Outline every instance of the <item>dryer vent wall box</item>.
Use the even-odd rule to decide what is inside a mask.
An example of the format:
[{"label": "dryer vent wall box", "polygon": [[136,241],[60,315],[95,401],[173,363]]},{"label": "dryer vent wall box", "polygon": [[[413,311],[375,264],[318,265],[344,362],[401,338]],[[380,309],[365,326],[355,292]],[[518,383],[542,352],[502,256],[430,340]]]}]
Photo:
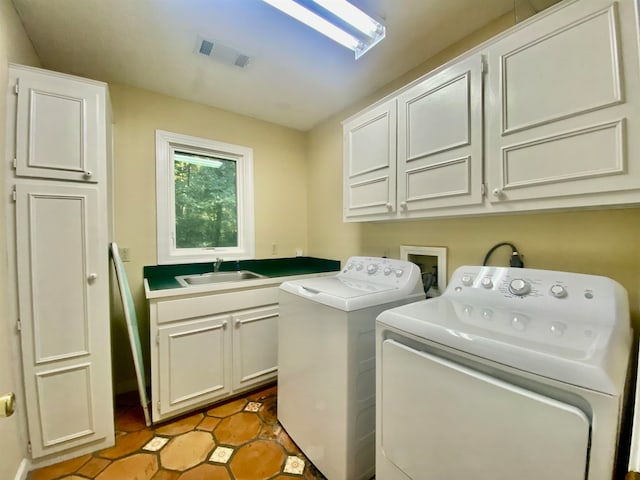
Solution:
[{"label": "dryer vent wall box", "polygon": [[294,441],[321,472],[329,479],[369,480],[375,473],[375,319],[384,310],[425,298],[419,270],[415,264],[406,261],[367,257],[351,257],[340,273],[333,277],[315,278],[286,282],[281,285],[279,295],[280,308],[278,348],[278,419]]},{"label": "dryer vent wall box", "polygon": [[376,328],[376,477],[392,480],[399,479],[490,478],[494,480],[538,480],[542,478],[569,480],[611,480],[614,474],[615,456],[632,341],[627,292],[614,280],[598,276],[520,268],[466,266],[456,270],[446,291],[440,297],[387,310],[378,317]]}]

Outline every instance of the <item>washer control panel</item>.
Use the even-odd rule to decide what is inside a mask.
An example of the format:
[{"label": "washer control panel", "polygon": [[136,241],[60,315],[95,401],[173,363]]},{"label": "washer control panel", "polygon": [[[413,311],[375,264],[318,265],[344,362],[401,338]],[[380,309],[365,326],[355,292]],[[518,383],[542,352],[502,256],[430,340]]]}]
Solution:
[{"label": "washer control panel", "polygon": [[394,259],[374,257],[354,257],[349,258],[338,277],[346,281],[351,280],[372,282],[380,285],[400,287],[415,282],[416,276],[420,279],[420,272],[418,266],[408,261]]}]

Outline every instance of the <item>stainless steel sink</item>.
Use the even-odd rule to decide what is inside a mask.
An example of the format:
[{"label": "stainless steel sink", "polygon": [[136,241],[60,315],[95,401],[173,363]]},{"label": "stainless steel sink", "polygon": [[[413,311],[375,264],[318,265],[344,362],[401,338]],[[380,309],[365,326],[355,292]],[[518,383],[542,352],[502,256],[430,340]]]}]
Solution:
[{"label": "stainless steel sink", "polygon": [[267,278],[263,276],[250,271],[242,270],[241,271],[221,272],[210,272],[201,274],[197,274],[177,276],[175,278],[181,286],[186,287],[200,285],[212,284],[247,280],[263,278]]}]

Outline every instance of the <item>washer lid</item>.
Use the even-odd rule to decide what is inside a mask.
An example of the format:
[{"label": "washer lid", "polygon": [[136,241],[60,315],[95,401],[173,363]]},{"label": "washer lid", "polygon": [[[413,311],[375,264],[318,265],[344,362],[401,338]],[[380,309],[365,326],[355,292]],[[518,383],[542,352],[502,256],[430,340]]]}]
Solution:
[{"label": "washer lid", "polygon": [[[306,299],[345,311],[351,311],[391,302],[407,298],[407,292],[395,286],[385,285],[335,276],[336,277],[325,277],[296,280],[285,282],[281,285],[280,289]],[[411,296],[416,299],[424,298],[424,294],[414,292]]]},{"label": "washer lid", "polygon": [[[625,330],[623,325],[588,322],[572,322],[549,315],[536,317],[533,312],[526,314],[503,308],[487,308],[443,296],[432,300],[422,301],[394,308],[381,313],[377,319],[379,325],[386,325],[421,338],[518,369],[574,385],[610,394],[622,394],[629,349],[629,332]],[[564,328],[561,335],[554,333],[554,325],[561,324],[560,319]]]}]

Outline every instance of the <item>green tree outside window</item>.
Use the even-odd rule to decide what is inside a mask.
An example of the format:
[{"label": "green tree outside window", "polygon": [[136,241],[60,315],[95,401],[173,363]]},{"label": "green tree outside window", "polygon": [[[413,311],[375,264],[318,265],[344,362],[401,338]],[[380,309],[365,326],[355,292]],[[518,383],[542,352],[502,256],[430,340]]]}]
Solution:
[{"label": "green tree outside window", "polygon": [[174,160],[175,210],[176,248],[214,248],[238,246],[238,213],[237,166],[235,161],[226,159],[197,155],[186,152],[175,151]]}]

